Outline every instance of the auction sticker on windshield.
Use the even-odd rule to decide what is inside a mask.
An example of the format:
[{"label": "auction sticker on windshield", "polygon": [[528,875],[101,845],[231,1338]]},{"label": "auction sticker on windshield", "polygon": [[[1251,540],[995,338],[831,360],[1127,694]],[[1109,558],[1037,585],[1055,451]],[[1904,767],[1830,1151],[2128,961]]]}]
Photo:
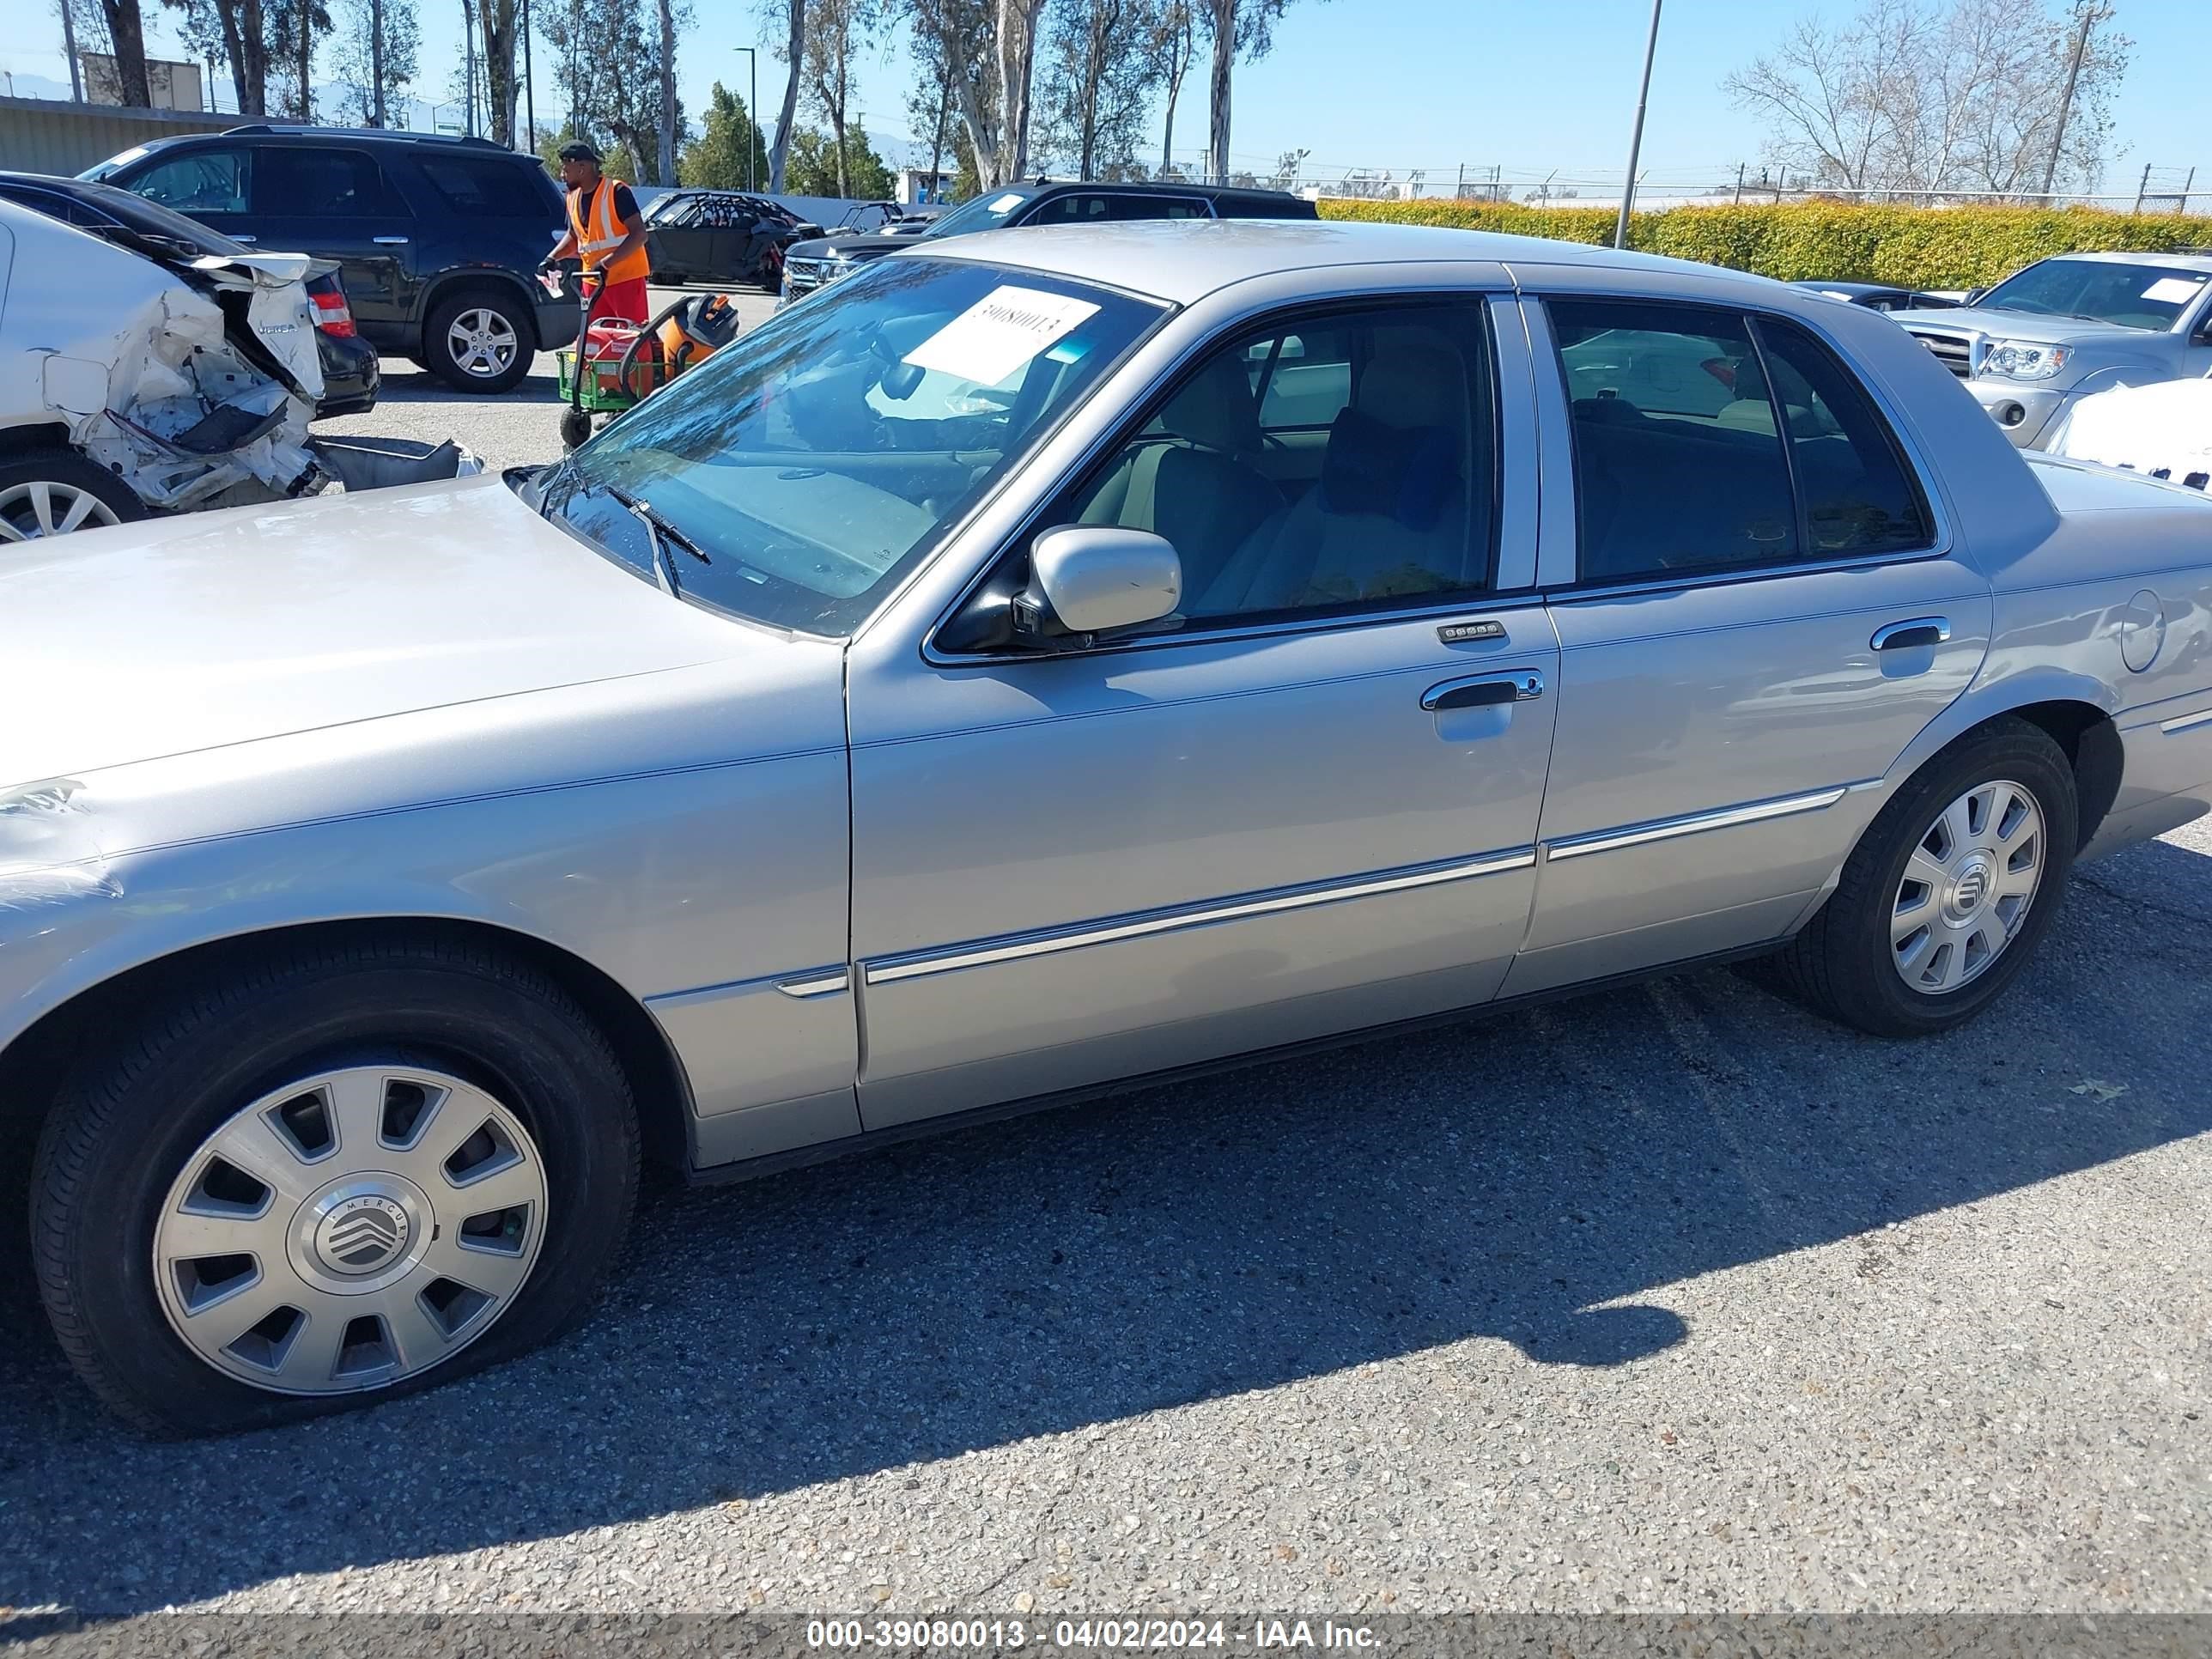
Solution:
[{"label": "auction sticker on windshield", "polygon": [[2195,297],[2203,285],[2204,278],[2167,277],[2156,280],[2144,292],[2143,298],[2166,303],[2184,304]]},{"label": "auction sticker on windshield", "polygon": [[906,364],[960,377],[981,385],[996,386],[1101,309],[1093,302],[1014,285],[1001,285],[951,320],[902,359]]}]

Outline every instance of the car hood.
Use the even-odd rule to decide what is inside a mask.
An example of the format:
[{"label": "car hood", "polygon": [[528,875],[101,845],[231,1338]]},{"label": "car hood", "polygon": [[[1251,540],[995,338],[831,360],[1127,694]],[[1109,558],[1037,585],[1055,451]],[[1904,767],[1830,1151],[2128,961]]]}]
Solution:
[{"label": "car hood", "polygon": [[891,236],[878,233],[854,233],[842,235],[823,236],[793,244],[786,250],[786,258],[840,258],[865,260],[915,246],[920,239],[915,236]]},{"label": "car hood", "polygon": [[434,708],[679,667],[731,656],[769,637],[675,599],[534,514],[498,478],[477,478],[117,526],[0,548],[0,706],[13,712],[0,727],[0,787]]},{"label": "car hood", "polygon": [[2161,337],[2158,332],[2081,319],[1974,307],[1901,310],[1890,313],[1893,321],[1911,330],[1924,326],[1933,331],[1954,333],[1966,331],[2035,343],[2077,343],[2091,339],[2123,341],[2137,343]]}]

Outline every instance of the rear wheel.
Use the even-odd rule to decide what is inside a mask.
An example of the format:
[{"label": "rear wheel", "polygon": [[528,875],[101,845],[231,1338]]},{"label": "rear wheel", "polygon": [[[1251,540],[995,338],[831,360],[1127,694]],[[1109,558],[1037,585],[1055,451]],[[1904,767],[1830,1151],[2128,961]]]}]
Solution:
[{"label": "rear wheel", "polygon": [[145,506],[122,479],[70,451],[57,447],[38,450],[0,462],[0,545],[138,520],[147,516]]},{"label": "rear wheel", "polygon": [[433,372],[458,390],[498,394],[511,389],[527,374],[535,347],[532,325],[520,297],[477,289],[446,299],[432,310],[425,329],[424,354]]},{"label": "rear wheel", "polygon": [[2063,895],[2076,846],[2078,797],[2066,754],[2039,727],[2010,717],[1982,728],[1940,754],[1910,781],[1876,818],[1847,862],[1834,894],[1781,958],[1784,971],[1805,1000],[1841,1023],[1881,1036],[1916,1036],[1948,1030],[1984,1011],[2024,970]]},{"label": "rear wheel", "polygon": [[532,1347],[580,1321],[604,1282],[627,1224],[638,1176],[635,1111],[620,1066],[580,1006],[535,972],[467,946],[393,942],[294,953],[168,1005],[110,1051],[119,1057],[64,1091],[44,1131],[33,1179],[33,1237],[40,1290],[60,1343],[84,1379],[124,1416],[159,1432],[221,1431],[351,1407],[459,1376]]}]

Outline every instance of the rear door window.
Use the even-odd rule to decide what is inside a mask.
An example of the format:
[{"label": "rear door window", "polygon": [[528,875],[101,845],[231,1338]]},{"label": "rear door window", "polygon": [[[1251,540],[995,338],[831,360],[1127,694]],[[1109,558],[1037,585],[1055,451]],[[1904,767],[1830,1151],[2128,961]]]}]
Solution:
[{"label": "rear door window", "polygon": [[1803,504],[1805,538],[1814,558],[1855,551],[1896,552],[1927,548],[1933,541],[1930,514],[1887,422],[1849,368],[1805,330],[1778,319],[1762,317],[1754,324],[1770,380],[1786,420],[1792,469]]},{"label": "rear door window", "polygon": [[433,154],[417,156],[417,164],[441,199],[457,214],[468,217],[547,221],[552,216],[552,207],[530,167],[475,157]]},{"label": "rear door window", "polygon": [[374,217],[390,212],[392,207],[377,161],[364,151],[317,145],[267,147],[257,156],[252,195],[257,216],[325,219]]}]

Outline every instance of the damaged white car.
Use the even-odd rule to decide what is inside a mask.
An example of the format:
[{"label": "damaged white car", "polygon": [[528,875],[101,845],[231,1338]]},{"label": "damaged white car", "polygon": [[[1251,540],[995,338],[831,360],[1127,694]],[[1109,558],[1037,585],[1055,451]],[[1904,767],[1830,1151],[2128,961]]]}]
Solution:
[{"label": "damaged white car", "polygon": [[358,487],[447,477],[477,468],[450,444],[422,459],[347,449],[308,436],[324,381],[306,278],[326,267],[302,254],[242,251],[232,257],[131,250],[6,201],[0,201],[0,544],[136,520],[152,513],[261,502],[316,493],[335,482]]},{"label": "damaged white car", "polygon": [[2212,489],[2212,377],[2114,388],[2080,401],[2064,418],[2050,447],[2052,453],[2166,479],[2200,491]]}]

